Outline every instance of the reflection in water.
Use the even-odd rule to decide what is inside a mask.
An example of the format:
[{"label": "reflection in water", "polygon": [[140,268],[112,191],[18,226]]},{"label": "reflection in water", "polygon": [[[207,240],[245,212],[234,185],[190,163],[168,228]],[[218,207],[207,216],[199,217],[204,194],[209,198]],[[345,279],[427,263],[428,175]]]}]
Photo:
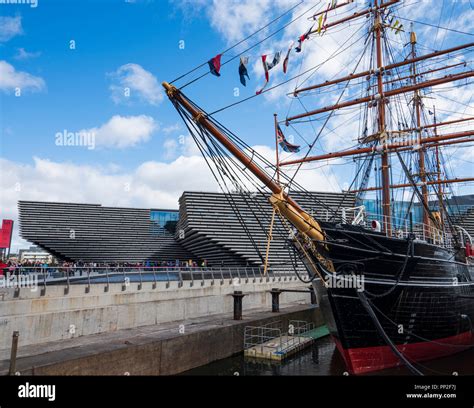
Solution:
[{"label": "reflection in water", "polygon": [[[270,376],[275,375],[279,376],[324,375],[344,375],[346,369],[342,359],[330,337],[328,336],[316,341],[313,346],[306,349],[300,353],[282,362],[244,358],[243,353],[185,372],[181,375],[217,375]],[[421,363],[416,366],[426,375],[452,375],[455,371],[460,375],[474,375],[474,349],[449,357]],[[372,373],[369,375],[411,375],[404,366]]]}]

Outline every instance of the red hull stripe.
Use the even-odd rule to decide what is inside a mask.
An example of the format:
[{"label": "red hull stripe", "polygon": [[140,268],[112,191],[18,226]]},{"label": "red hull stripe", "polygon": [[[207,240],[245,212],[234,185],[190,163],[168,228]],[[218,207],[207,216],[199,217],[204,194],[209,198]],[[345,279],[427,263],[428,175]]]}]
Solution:
[{"label": "red hull stripe", "polygon": [[[360,374],[402,365],[404,365],[393,352],[389,346],[380,346],[361,348],[344,349],[338,339],[334,338],[337,347],[344,359],[349,372],[352,374]],[[466,332],[461,334],[440,339],[435,340],[435,342],[420,342],[396,346],[410,362],[423,361],[442,357],[454,354],[458,352],[466,350],[474,346],[474,335],[470,332]]]}]

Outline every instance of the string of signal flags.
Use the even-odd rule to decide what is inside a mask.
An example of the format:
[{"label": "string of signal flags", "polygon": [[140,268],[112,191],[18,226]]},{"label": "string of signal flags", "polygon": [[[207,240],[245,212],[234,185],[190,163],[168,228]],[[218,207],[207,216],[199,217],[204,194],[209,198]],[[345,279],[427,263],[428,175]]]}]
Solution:
[{"label": "string of signal flags", "polygon": [[[313,32],[320,36],[324,35],[327,29],[328,12],[338,7],[338,0],[331,0],[324,12],[315,14],[311,19],[315,21],[311,27],[295,41],[294,40],[286,51],[282,66],[284,75],[288,72],[289,59],[292,52],[301,53],[303,49],[303,43],[308,40],[316,24],[318,28]],[[270,80],[270,71],[280,64],[283,51],[278,51],[272,54],[265,54],[260,56],[264,72],[264,76],[265,80],[264,84],[260,89],[256,91],[256,95],[260,95],[268,85]],[[249,79],[248,67],[250,56],[241,56],[238,68],[238,72],[241,85],[246,86]],[[209,69],[211,74],[218,77],[221,77],[221,60],[222,54],[218,54],[208,61]],[[397,34],[403,31],[403,26],[398,20],[394,21],[394,17],[390,17],[389,22],[387,26]]]}]

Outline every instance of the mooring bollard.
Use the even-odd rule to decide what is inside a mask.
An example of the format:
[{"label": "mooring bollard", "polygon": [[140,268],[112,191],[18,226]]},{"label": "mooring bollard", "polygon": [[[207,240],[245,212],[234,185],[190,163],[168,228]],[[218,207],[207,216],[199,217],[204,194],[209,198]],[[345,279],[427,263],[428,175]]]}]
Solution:
[{"label": "mooring bollard", "polygon": [[316,295],[313,287],[311,286],[309,287],[311,299],[311,304],[313,305],[317,304]]},{"label": "mooring bollard", "polygon": [[275,313],[279,312],[279,295],[281,294],[281,290],[276,288],[272,288],[271,292],[272,300],[272,312]]},{"label": "mooring bollard", "polygon": [[232,295],[234,300],[234,320],[242,320],[242,300],[245,295],[240,291],[234,291]]},{"label": "mooring bollard", "polygon": [[10,358],[9,375],[15,375],[16,369],[16,362],[18,346],[19,335],[19,331],[14,331],[12,337],[11,357]]}]

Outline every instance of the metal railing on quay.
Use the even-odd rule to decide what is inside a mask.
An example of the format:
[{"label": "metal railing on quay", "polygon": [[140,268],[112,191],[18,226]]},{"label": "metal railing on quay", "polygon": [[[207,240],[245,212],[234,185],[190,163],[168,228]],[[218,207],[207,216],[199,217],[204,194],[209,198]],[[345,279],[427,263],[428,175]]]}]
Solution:
[{"label": "metal railing on quay", "polygon": [[290,266],[287,272],[281,271],[275,272],[269,269],[265,275],[263,267],[180,267],[122,266],[118,267],[110,266],[91,266],[75,267],[51,266],[45,267],[20,266],[4,268],[4,274],[11,277],[18,276],[36,276],[39,282],[45,287],[49,285],[64,285],[68,288],[64,291],[67,295],[70,286],[74,284],[87,284],[86,292],[90,291],[91,284],[105,284],[105,291],[107,291],[111,283],[120,283],[125,287],[132,283],[138,283],[138,289],[142,289],[144,282],[153,282],[153,288],[157,287],[158,282],[165,282],[167,289],[172,282],[177,282],[179,287],[183,286],[184,282],[189,282],[190,286],[199,285],[204,286],[206,281],[211,281],[211,286],[217,283],[223,285],[226,281],[230,284],[236,284],[291,280],[298,279]]}]

